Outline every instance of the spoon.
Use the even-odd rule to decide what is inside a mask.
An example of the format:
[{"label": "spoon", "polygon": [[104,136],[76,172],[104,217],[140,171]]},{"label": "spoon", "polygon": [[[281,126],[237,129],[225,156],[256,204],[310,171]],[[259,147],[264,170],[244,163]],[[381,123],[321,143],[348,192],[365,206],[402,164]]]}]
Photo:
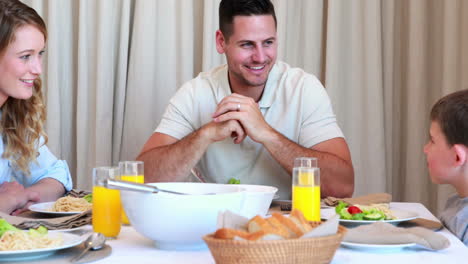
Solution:
[{"label": "spoon", "polygon": [[145,184],[130,182],[117,180],[113,180],[107,179],[104,183],[104,187],[111,189],[129,190],[132,191],[147,192],[154,193],[163,192],[181,195],[187,195],[187,193],[184,193],[172,191],[168,190],[160,189],[158,187]]},{"label": "spoon", "polygon": [[[161,189],[156,186],[149,185],[145,184],[130,182],[125,181],[117,180],[106,179],[104,182],[104,187],[111,189],[127,190],[134,191],[142,192],[155,193],[162,192],[180,195],[189,195],[191,194],[179,192]],[[214,193],[205,193],[202,195],[212,195],[216,193]]]},{"label": "spoon", "polygon": [[79,255],[70,261],[75,262],[81,259],[90,249],[95,250],[101,249],[104,245],[106,240],[106,237],[101,233],[92,233],[84,242],[85,248]]}]

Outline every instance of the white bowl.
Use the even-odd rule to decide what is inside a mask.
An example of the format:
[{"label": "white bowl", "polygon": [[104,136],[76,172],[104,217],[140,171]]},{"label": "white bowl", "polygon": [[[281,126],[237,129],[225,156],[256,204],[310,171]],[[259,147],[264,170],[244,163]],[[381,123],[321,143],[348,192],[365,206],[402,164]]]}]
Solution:
[{"label": "white bowl", "polygon": [[163,189],[187,193],[191,195],[181,195],[165,193],[161,192],[157,193],[146,193],[130,191],[121,191],[121,197],[123,206],[132,226],[136,229],[137,232],[154,241],[157,248],[168,250],[191,250],[206,249],[206,245],[202,239],[204,235],[216,231],[218,212],[228,210],[240,214],[245,194],[242,187],[238,185],[231,185],[202,183],[180,182],[173,182],[169,183],[153,183],[149,184]]},{"label": "white bowl", "polygon": [[263,217],[267,214],[274,196],[278,190],[276,187],[261,185],[256,185],[238,184],[237,186],[241,187],[241,188],[245,189],[246,194],[245,199],[243,206],[241,210],[241,215],[242,215],[248,218],[251,218],[257,215],[259,215]]}]

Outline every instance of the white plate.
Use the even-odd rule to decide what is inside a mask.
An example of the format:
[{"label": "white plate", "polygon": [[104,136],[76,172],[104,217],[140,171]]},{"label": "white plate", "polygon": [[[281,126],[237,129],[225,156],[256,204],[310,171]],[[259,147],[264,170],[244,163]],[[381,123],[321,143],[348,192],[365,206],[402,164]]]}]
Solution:
[{"label": "white plate", "polygon": [[389,251],[400,250],[406,247],[410,247],[416,245],[416,243],[393,244],[368,244],[358,243],[348,242],[342,241],[341,244],[346,247],[359,250],[368,250]]},{"label": "white plate", "polygon": [[62,212],[57,212],[51,211],[55,202],[46,202],[44,203],[40,203],[34,204],[29,207],[29,210],[40,213],[58,215],[72,215],[81,213],[84,211],[80,211]]},{"label": "white plate", "polygon": [[[389,220],[377,220],[379,221],[371,220],[352,220],[340,219],[339,222],[345,225],[347,224],[352,225],[370,224],[376,222],[383,222],[395,224],[395,225],[399,223],[404,221],[408,221],[413,219],[418,218],[418,214],[414,212],[407,211],[396,209],[390,208],[393,214],[396,218],[397,219]],[[327,210],[322,210],[322,218],[324,219],[328,219],[335,214],[335,208],[331,208]]]},{"label": "white plate", "polygon": [[80,236],[73,234],[61,232],[55,232],[47,234],[49,237],[54,238],[62,236],[63,240],[63,245],[51,248],[46,248],[27,250],[5,251],[0,251],[0,262],[7,261],[29,260],[39,258],[45,257],[51,255],[57,251],[63,249],[69,248],[81,244],[86,238],[86,236]]}]

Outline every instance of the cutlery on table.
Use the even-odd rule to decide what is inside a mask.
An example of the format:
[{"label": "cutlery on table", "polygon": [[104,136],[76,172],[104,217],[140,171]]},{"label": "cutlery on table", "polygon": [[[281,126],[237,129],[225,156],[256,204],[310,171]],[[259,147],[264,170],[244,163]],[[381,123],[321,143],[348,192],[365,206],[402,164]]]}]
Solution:
[{"label": "cutlery on table", "polygon": [[71,258],[71,262],[76,262],[82,258],[90,249],[95,250],[101,249],[104,245],[106,240],[106,237],[101,233],[92,233],[84,242],[85,246],[84,250],[77,256],[72,259]]},{"label": "cutlery on table", "polygon": [[168,190],[160,189],[158,187],[145,184],[130,182],[117,180],[113,180],[107,179],[109,180],[105,180],[104,185],[106,188],[113,189],[126,190],[144,192],[156,193],[161,192],[165,192],[169,193],[182,195],[186,195],[186,193],[177,192]]},{"label": "cutlery on table", "polygon": [[[104,187],[111,189],[127,190],[132,191],[144,192],[155,193],[162,192],[181,195],[189,195],[191,194],[179,192],[161,189],[156,186],[149,185],[140,183],[128,182],[129,181],[112,180],[108,179],[104,181]],[[216,193],[205,193],[205,195],[211,195]]]}]

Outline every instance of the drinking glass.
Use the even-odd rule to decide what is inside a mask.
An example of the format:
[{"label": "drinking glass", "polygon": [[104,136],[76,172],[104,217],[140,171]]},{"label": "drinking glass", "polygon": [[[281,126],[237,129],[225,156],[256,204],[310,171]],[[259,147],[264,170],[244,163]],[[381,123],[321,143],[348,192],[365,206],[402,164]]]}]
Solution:
[{"label": "drinking glass", "polygon": [[318,168],[318,159],[314,157],[299,157],[294,160],[294,167],[298,167],[313,168]]},{"label": "drinking glass", "polygon": [[[119,162],[119,167],[121,174],[121,180],[126,181],[140,183],[144,183],[144,162],[142,161],[123,161]],[[126,224],[130,224],[129,220],[124,210],[123,205],[122,208],[122,223]]]},{"label": "drinking glass", "polygon": [[105,187],[105,181],[109,179],[116,180],[120,180],[120,172],[118,167],[98,167],[93,169],[93,189],[92,194],[93,198],[92,217],[92,223],[94,232],[98,232],[103,234],[110,239],[115,239],[119,234],[121,227],[121,209],[120,192],[119,190],[109,189]]},{"label": "drinking glass", "polygon": [[320,170],[316,158],[301,157],[295,159],[293,169],[292,192],[292,208],[300,210],[308,221],[321,221],[320,214]]}]

